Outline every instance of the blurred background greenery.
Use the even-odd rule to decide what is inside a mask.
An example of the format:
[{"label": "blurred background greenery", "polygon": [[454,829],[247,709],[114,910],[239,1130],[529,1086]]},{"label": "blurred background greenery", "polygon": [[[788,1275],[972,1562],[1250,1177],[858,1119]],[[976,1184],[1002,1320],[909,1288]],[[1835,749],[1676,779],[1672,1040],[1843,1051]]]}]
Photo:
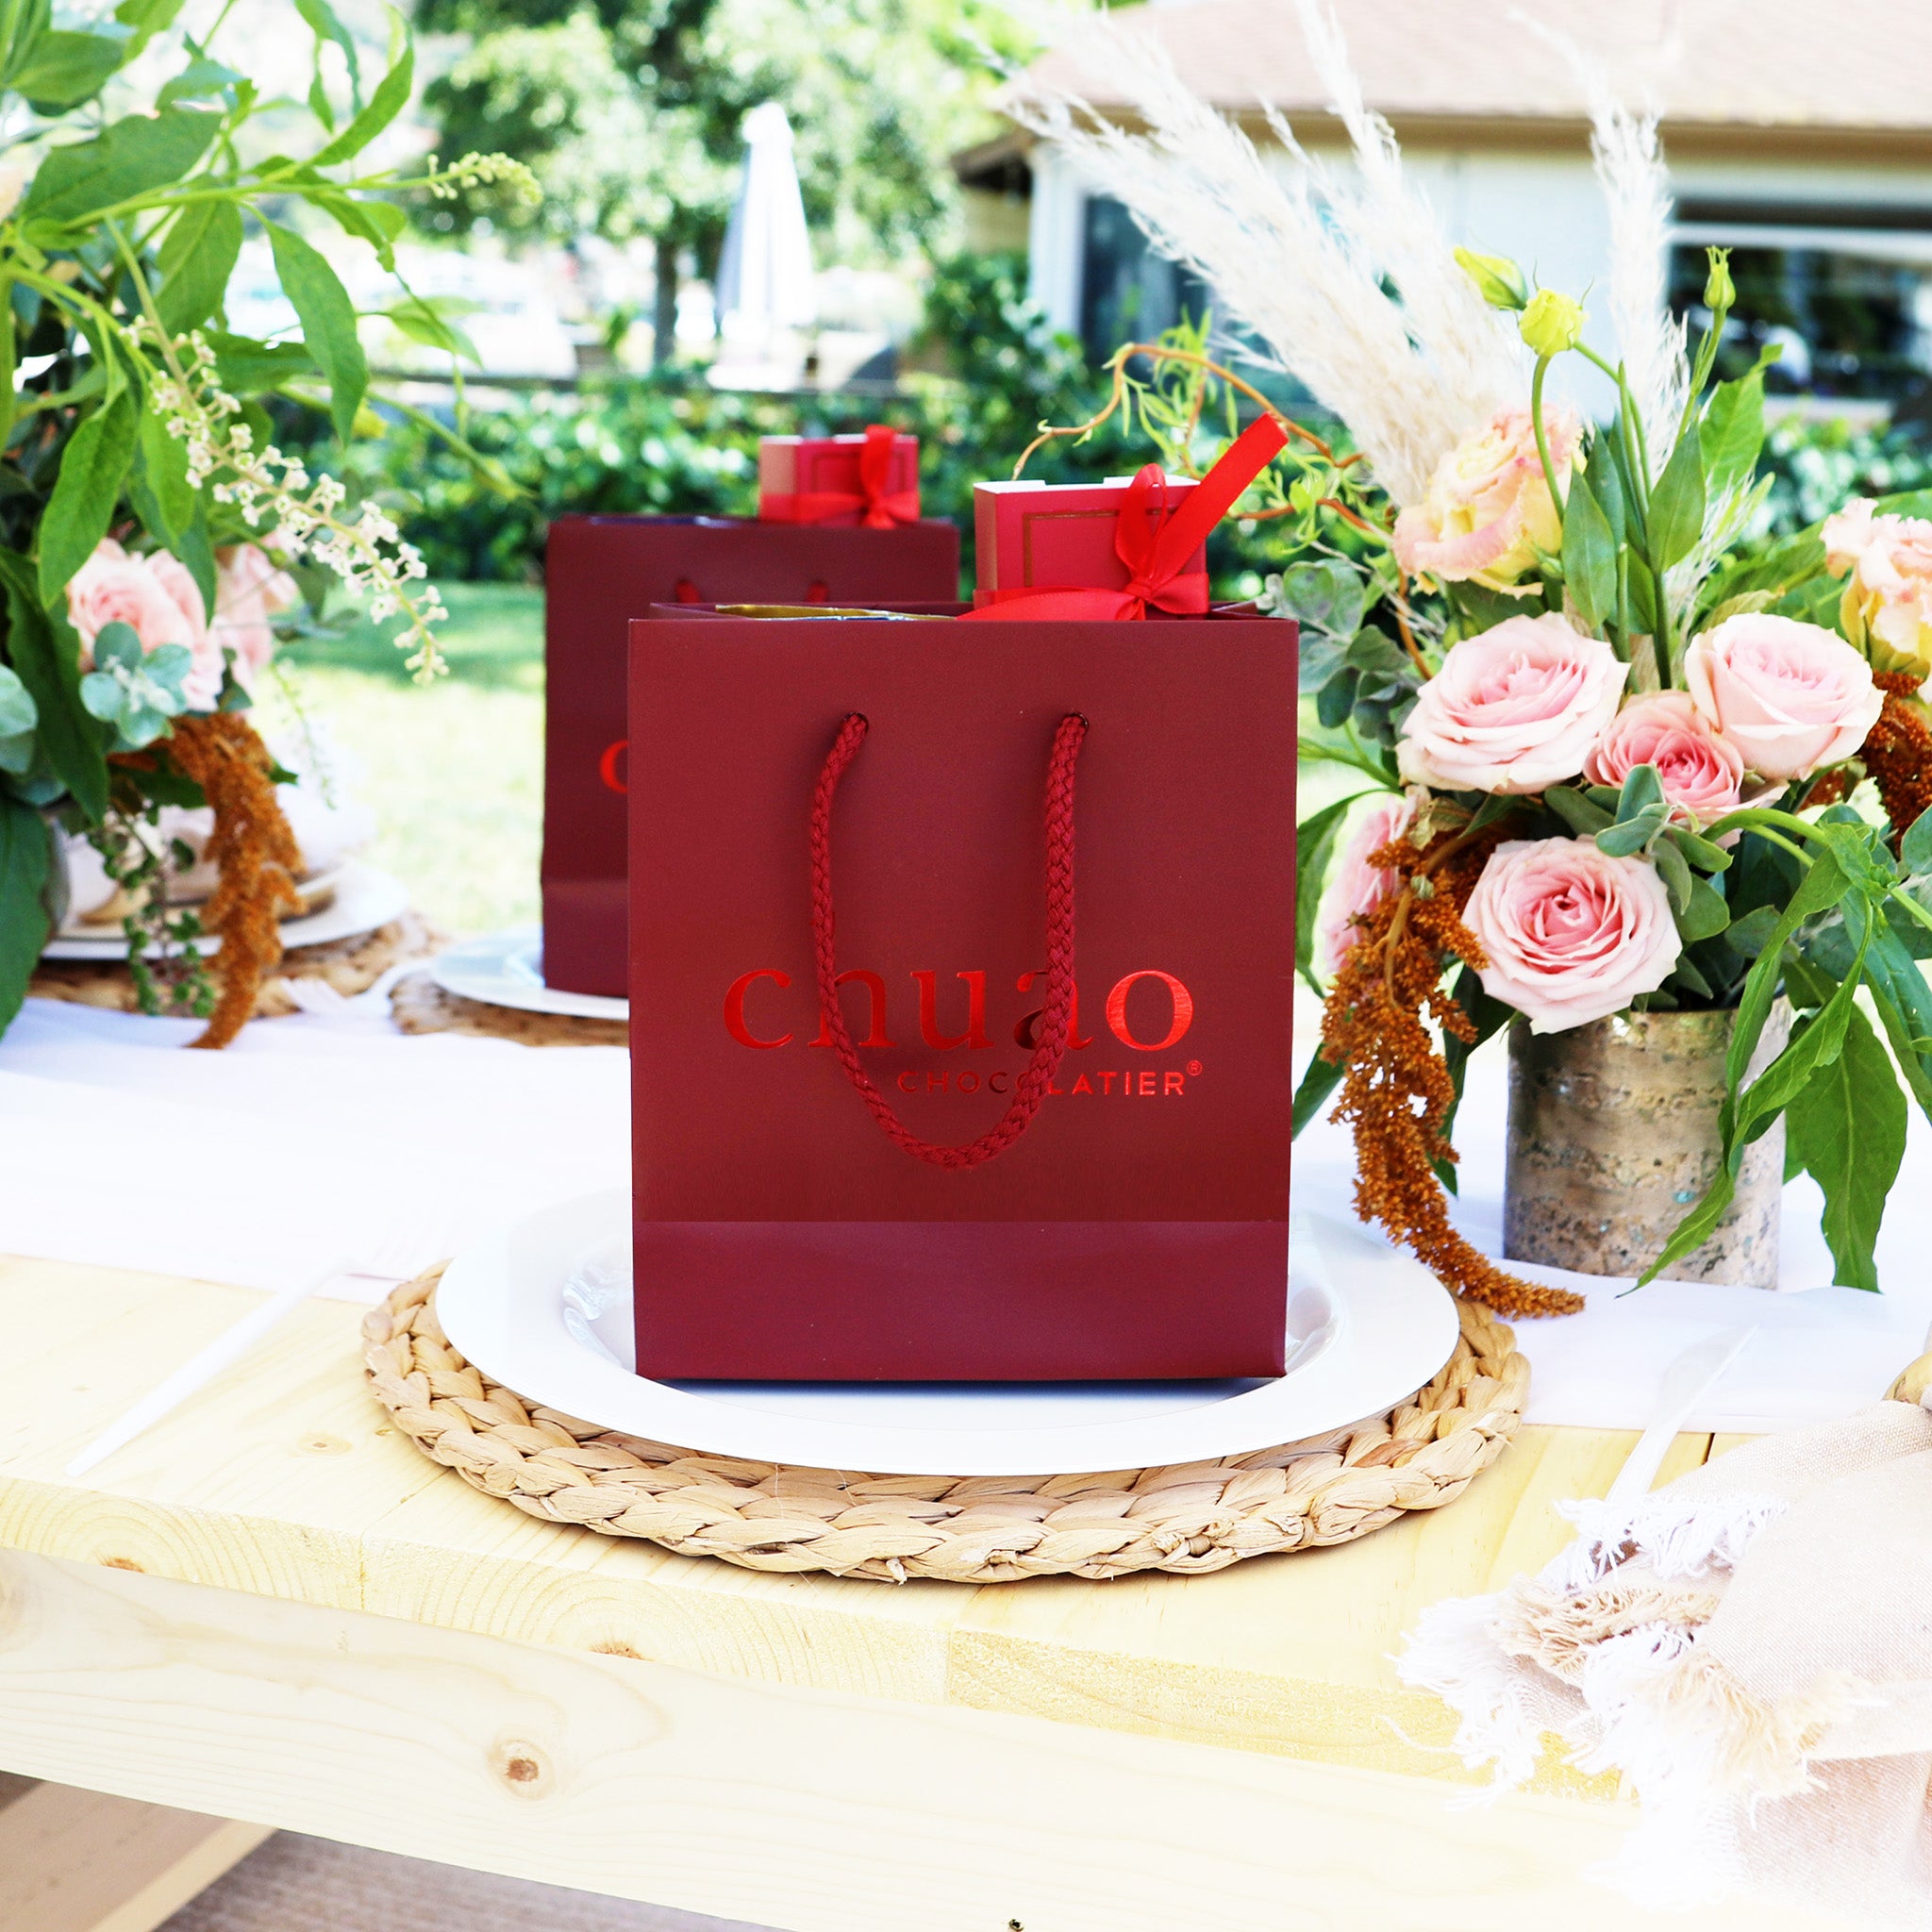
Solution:
[{"label": "blurred background greenery", "polygon": [[[541,814],[543,554],[549,521],[569,512],[751,512],[760,434],[852,430],[883,420],[920,436],[924,508],[962,525],[962,590],[973,584],[972,483],[1007,475],[1041,421],[1083,422],[1107,397],[1106,356],[1123,339],[1152,336],[1212,299],[1191,274],[1151,254],[1124,209],[1091,184],[1074,194],[1000,111],[999,89],[1040,51],[1036,33],[989,0],[412,0],[425,86],[394,139],[442,153],[506,149],[534,168],[545,191],[539,208],[488,196],[436,207],[402,268],[477,351],[463,363],[369,325],[365,345],[408,403],[343,457],[319,420],[289,405],[276,430],[396,514],[444,591],[451,676],[440,691],[412,691],[386,640],[348,608],[289,645],[270,723],[306,708],[353,754],[383,828],[375,857],[407,877],[426,911],[458,931],[535,918]],[[1759,541],[1806,525],[1855,495],[1932,487],[1932,272],[1890,235],[1904,217],[1831,205],[1808,240],[1784,199],[1720,209],[1743,242],[1775,213],[1783,254],[1740,257],[1757,276],[1737,347],[1774,339],[1786,347],[1768,459],[1775,479]],[[817,321],[798,335],[790,367],[733,376],[729,317],[719,313],[720,255],[742,176],[744,115],[772,100],[786,106],[815,270]],[[1493,208],[1543,238],[1525,253],[1544,266],[1582,204],[1550,197],[1586,165],[1582,154],[1483,160],[1488,135],[1473,122],[1464,144],[1517,198]],[[1282,560],[1274,526],[1222,528],[1209,552],[1218,594],[1249,595]],[[1085,445],[1041,450],[1027,473],[1054,481],[1123,474],[1153,454],[1113,424]],[[1186,12],[1149,10],[1182,58],[1236,7],[1202,0]],[[388,29],[379,0],[335,0],[349,32],[373,51]],[[458,430],[494,464],[505,493],[451,449],[438,428]],[[1678,208],[1684,260],[1703,260],[1686,222],[1718,215],[1691,197]],[[1366,16],[1357,51],[1374,93],[1382,51]],[[1920,164],[1900,149],[1899,207],[1920,193]],[[274,334],[272,303],[250,325]],[[1694,308],[1693,276],[1672,295]],[[1281,99],[1307,78],[1283,71]],[[1257,377],[1293,406],[1292,387]]]}]

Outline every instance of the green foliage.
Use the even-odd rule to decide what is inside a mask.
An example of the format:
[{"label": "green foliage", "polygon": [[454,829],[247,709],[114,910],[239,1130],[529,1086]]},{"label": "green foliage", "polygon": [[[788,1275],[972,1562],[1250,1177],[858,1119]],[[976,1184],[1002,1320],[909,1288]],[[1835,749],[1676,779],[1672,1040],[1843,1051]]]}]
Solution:
[{"label": "green foliage", "polygon": [[[435,424],[391,411],[386,435],[357,446],[345,460],[316,452],[364,491],[408,512],[409,529],[434,574],[475,580],[529,580],[541,573],[547,525],[558,515],[580,513],[750,514],[756,508],[757,445],[762,434],[848,432],[883,420],[921,437],[922,491],[927,514],[951,516],[960,525],[965,584],[973,577],[972,484],[1007,475],[1042,420],[1080,421],[1105,390],[1070,339],[1054,335],[1024,293],[1024,262],[997,256],[938,263],[928,286],[924,334],[912,344],[917,357],[941,368],[908,376],[905,394],[883,401],[834,394],[811,401],[711,389],[696,373],[673,369],[646,377],[610,377],[572,391],[542,391],[467,417],[468,447],[453,448]],[[1095,479],[1147,459],[1147,445],[1106,433],[1076,451],[1058,446],[1037,457],[1028,471],[1060,480]],[[1225,581],[1242,565],[1239,533],[1224,531],[1211,550]],[[507,498],[475,458],[497,464],[516,493]]]},{"label": "green foliage", "polygon": [[1357,792],[1328,806],[1296,826],[1296,967],[1312,991],[1319,995],[1324,991],[1313,972],[1313,953],[1320,896],[1333,851],[1350,808],[1363,793]]},{"label": "green foliage", "polygon": [[20,800],[0,793],[0,1031],[4,1031],[20,1009],[29,977],[49,932],[46,894],[50,859],[50,832],[40,812]]},{"label": "green foliage", "polygon": [[[667,269],[687,250],[706,274],[715,259],[738,182],[744,112],[767,99],[784,102],[791,119],[807,216],[832,258],[855,263],[898,258],[941,241],[951,208],[949,155],[980,136],[984,104],[999,77],[984,56],[1024,60],[1033,44],[1003,9],[983,0],[824,0],[807,8],[791,0],[420,0],[417,26],[474,36],[470,48],[425,92],[445,149],[501,148],[531,165],[545,189],[541,208],[488,199],[442,211],[441,225],[458,231],[478,217],[516,232],[655,239]],[[669,324],[670,276],[659,282],[659,325]]]},{"label": "green foliage", "polygon": [[[1789,1168],[1811,1173],[1825,1195],[1823,1229],[1834,1257],[1837,1284],[1874,1291],[1879,1288],[1874,1251],[1888,1195],[1899,1171],[1906,1146],[1907,1108],[1885,1051],[1862,1013],[1851,1011],[1839,1055],[1817,1067],[1786,1114]],[[1807,961],[1787,960],[1787,987],[1794,999],[1821,1011],[1839,989],[1830,976]],[[1797,1021],[1795,1038],[1817,1023],[1815,1011]]]},{"label": "green foliage", "polygon": [[[175,25],[182,0],[125,0],[91,27],[52,26],[48,0],[0,0],[0,92],[6,95],[9,152],[31,176],[16,207],[0,217],[0,344],[9,379],[0,387],[0,590],[7,614],[0,652],[0,1027],[15,1009],[32,956],[15,942],[37,928],[21,908],[44,873],[46,812],[96,839],[112,877],[145,885],[170,858],[139,832],[159,804],[196,792],[165,754],[172,721],[187,711],[191,650],[177,641],[147,649],[131,627],[108,624],[84,648],[67,610],[70,583],[109,534],[132,556],[169,550],[214,605],[217,546],[251,541],[355,575],[403,619],[419,663],[433,669],[435,604],[393,527],[275,450],[269,410],[330,423],[342,444],[361,423],[368,380],[350,297],[309,232],[329,222],[391,265],[408,192],[457,197],[483,178],[527,194],[527,175],[501,158],[467,157],[443,169],[354,172],[354,159],[408,104],[414,72],[408,30],[395,15],[388,70],[365,102],[356,43],[327,0],[290,0],[318,48],[308,108],[325,134],[305,158],[272,152],[250,125],[263,102],[246,75]],[[256,342],[225,327],[227,287],[251,225],[269,237],[279,278],[304,326],[300,343]],[[149,98],[108,118],[94,102],[104,84],[144,52]],[[303,146],[287,103],[278,103],[277,142]],[[348,66],[346,107],[327,78],[339,54]],[[139,766],[108,765],[110,755],[145,749]],[[225,9],[210,38],[241,39]]]}]

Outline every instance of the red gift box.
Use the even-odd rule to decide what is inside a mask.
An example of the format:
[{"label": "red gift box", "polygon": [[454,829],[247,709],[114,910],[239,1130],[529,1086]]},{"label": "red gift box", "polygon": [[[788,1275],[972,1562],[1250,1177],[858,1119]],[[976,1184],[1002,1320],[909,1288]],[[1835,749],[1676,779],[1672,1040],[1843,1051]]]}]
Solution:
[{"label": "red gift box", "polygon": [[975,485],[975,525],[982,575],[974,614],[984,619],[1137,620],[1156,610],[1174,615],[1201,615],[1210,608],[1205,540],[1288,440],[1279,421],[1265,415],[1248,426],[1199,482],[1167,475],[1151,463],[1132,477],[1092,486],[1049,486],[1014,482]]},{"label": "red gift box", "polygon": [[[1088,485],[1053,485],[1026,480],[975,483],[974,490],[976,567],[975,608],[991,604],[997,592],[1077,586],[1117,591],[1128,584],[1130,573],[1114,544],[1119,512],[1136,478],[1121,477]],[[1168,507],[1175,508],[1197,485],[1189,479],[1168,476],[1162,478]],[[1191,571],[1206,573],[1205,537],[1187,565]]]},{"label": "red gift box", "polygon": [[758,469],[760,520],[818,525],[886,528],[919,521],[918,439],[876,425],[862,433],[823,437],[777,436],[760,438]]},{"label": "red gift box", "polygon": [[1166,620],[931,624],[656,618],[632,625],[632,1039],[638,1365],[657,1378],[1015,1380],[1271,1375],[1283,1370],[1292,1086],[1290,1043],[1294,950],[1295,628],[1276,619]]},{"label": "red gift box", "polygon": [[546,729],[544,825],[541,867],[545,978],[549,985],[575,991],[622,997],[626,989],[626,626],[657,603],[756,601],[858,604],[955,598],[958,584],[958,535],[951,523],[931,520],[889,530],[800,528],[720,517],[561,517],[550,528],[546,570]]}]

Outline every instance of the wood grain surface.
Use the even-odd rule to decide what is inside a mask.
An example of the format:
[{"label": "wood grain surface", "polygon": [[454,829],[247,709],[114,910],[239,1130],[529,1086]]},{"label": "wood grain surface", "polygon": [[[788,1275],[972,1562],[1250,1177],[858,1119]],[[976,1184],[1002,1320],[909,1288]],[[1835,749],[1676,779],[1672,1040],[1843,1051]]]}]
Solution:
[{"label": "wood grain surface", "polygon": [[[1424,1923],[1434,1932],[1610,1932],[1634,1923],[1629,1904],[1581,1876],[1609,1854],[1628,1820],[1623,1807],[1524,1793],[1475,1810],[1448,1806],[1442,1788],[1413,1777],[993,1711],[924,1705],[492,1638],[38,1557],[0,1554],[0,1753],[26,1772],[433,1859],[803,1932],[992,1932],[1014,1922],[1033,1932],[1355,1932]],[[1730,1907],[1672,1917],[1676,1932],[1823,1932],[1829,1920],[1753,1906],[1743,1923]]]},{"label": "wood grain surface", "polygon": [[[1635,1439],[1626,1434],[1532,1427],[1451,1507],[1407,1517],[1362,1541],[1191,1578],[1148,1576],[1098,1585],[1063,1578],[984,1588],[755,1574],[535,1521],[436,1468],[392,1432],[359,1380],[356,1307],[313,1302],[223,1379],[78,1482],[61,1474],[63,1464],[114,1415],[259,1299],[249,1291],[103,1269],[9,1259],[0,1274],[0,1547],[534,1645],[601,1653],[767,1684],[1013,1714],[1446,1781],[1463,1780],[1444,1707],[1398,1684],[1389,1658],[1424,1605],[1490,1589],[1554,1553],[1570,1534],[1551,1505],[1605,1491]],[[1707,1437],[1680,1437],[1659,1480],[1704,1458]],[[1552,1769],[1548,1789],[1609,1794]]]}]

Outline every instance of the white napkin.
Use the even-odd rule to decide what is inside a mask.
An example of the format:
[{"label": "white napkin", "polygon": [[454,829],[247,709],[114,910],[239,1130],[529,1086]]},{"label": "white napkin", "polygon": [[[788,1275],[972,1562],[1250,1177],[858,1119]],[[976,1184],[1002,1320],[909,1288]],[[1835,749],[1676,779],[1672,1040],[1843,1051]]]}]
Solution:
[{"label": "white napkin", "polygon": [[[1663,1280],[1626,1294],[1631,1283],[1513,1263],[1526,1276],[1583,1292],[1589,1307],[1578,1316],[1515,1324],[1517,1340],[1532,1365],[1527,1422],[1641,1429],[1648,1420],[1660,1373],[1688,1345],[1717,1328],[1756,1323],[1761,1329],[1687,1427],[1753,1432],[1838,1417],[1880,1397],[1899,1370],[1924,1351],[1932,1303],[1932,1129],[1913,1107],[1905,1163],[1890,1197],[1877,1252],[1883,1295],[1830,1286],[1833,1263],[1818,1225],[1823,1195],[1807,1175],[1784,1191],[1779,1291]],[[1507,1043],[1499,1035],[1474,1055],[1455,1129],[1461,1193],[1451,1205],[1454,1223],[1485,1253],[1500,1256],[1507,1111]],[[1292,1185],[1298,1197],[1341,1204],[1353,1199],[1353,1135],[1323,1119],[1308,1125],[1295,1146]],[[1312,1052],[1312,1027],[1298,1030]]]},{"label": "white napkin", "polygon": [[333,1253],[356,1256],[358,1274],[328,1291],[373,1301],[392,1282],[451,1254],[484,1229],[574,1195],[628,1184],[627,1056],[619,1048],[544,1049],[447,1034],[410,1039],[394,1032],[382,1007],[342,1001],[338,1010],[253,1024],[224,1053],[181,1051],[200,1025],[29,1000],[0,1045],[0,1252],[174,1273],[275,1290],[306,1277]]},{"label": "white napkin", "polygon": [[[275,1290],[306,1278],[333,1253],[355,1255],[358,1268],[327,1291],[365,1302],[489,1229],[575,1195],[628,1185],[628,1056],[617,1048],[537,1049],[454,1035],[400,1036],[380,994],[249,1027],[225,1053],[182,1052],[199,1025],[30,1000],[0,1045],[0,1252],[184,1274]],[[1921,1349],[1932,1303],[1932,1190],[1913,1179],[1932,1172],[1932,1136],[1915,1113],[1904,1175],[1894,1191],[1879,1250],[1883,1297],[1832,1288],[1810,1181],[1786,1191],[1783,1276],[1788,1292],[1663,1282],[1620,1299],[1619,1284],[1536,1270],[1589,1295],[1584,1314],[1518,1326],[1532,1370],[1530,1421],[1640,1429],[1651,1416],[1661,1369],[1711,1329],[1751,1321],[1762,1330],[1690,1427],[1758,1431],[1841,1414],[1875,1397]],[[1471,1237],[1494,1253],[1499,1230],[1507,1061],[1499,1041],[1475,1056],[1457,1131],[1464,1191],[1456,1217]],[[1354,1165],[1347,1133],[1318,1121],[1295,1147],[1294,1195],[1330,1214],[1350,1199]]]}]

